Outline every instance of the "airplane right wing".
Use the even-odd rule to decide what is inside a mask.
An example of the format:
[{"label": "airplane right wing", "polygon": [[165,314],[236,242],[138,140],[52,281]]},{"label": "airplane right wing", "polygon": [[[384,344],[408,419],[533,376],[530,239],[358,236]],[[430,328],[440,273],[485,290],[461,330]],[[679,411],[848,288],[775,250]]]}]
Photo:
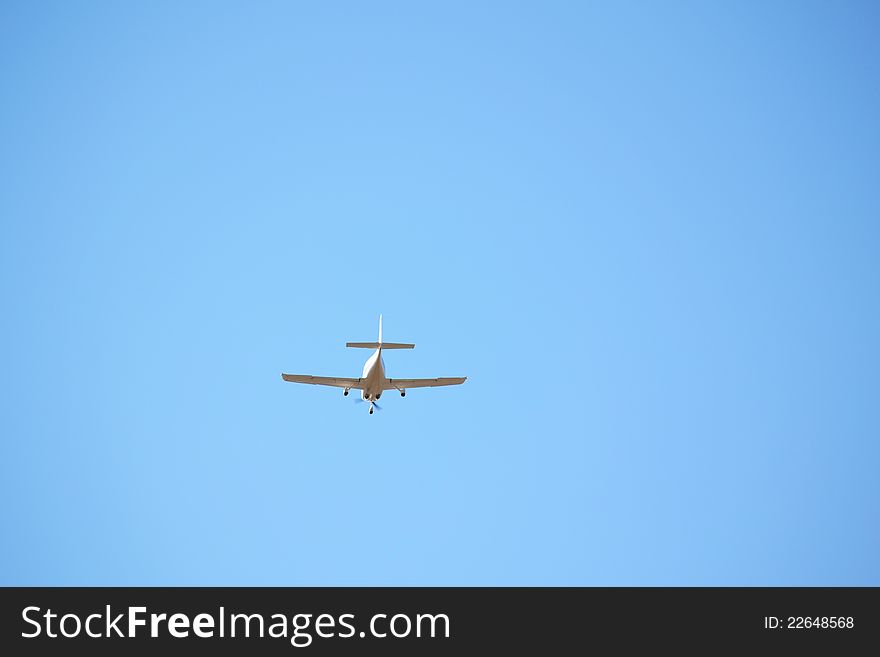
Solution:
[{"label": "airplane right wing", "polygon": [[397,389],[398,390],[404,390],[412,388],[433,387],[455,385],[463,384],[467,379],[467,377],[448,377],[444,378],[412,379],[387,379],[383,388],[385,390]]},{"label": "airplane right wing", "polygon": [[328,386],[341,388],[354,389],[362,389],[361,379],[351,378],[325,377],[306,375],[283,374],[281,374],[284,381],[299,383]]}]

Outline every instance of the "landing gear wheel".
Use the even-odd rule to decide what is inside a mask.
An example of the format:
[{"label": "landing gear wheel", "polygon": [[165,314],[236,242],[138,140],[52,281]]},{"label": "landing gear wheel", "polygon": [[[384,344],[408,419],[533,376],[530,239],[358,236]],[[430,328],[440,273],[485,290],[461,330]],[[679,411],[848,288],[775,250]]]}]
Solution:
[{"label": "landing gear wheel", "polygon": [[349,390],[348,389],[344,389],[344,393],[343,391],[344,396],[348,396],[349,392]]},{"label": "landing gear wheel", "polygon": [[401,391],[401,397],[405,397],[406,393],[405,391]]},{"label": "landing gear wheel", "polygon": [[369,414],[373,414],[374,410],[372,406],[371,406],[369,410]]}]

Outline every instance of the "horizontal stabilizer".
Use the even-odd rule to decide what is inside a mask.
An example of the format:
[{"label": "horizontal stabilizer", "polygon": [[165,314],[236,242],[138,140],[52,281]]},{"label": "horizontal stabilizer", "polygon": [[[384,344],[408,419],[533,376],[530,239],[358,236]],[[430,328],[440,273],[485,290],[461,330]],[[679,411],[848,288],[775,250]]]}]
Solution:
[{"label": "horizontal stabilizer", "polygon": [[416,345],[407,343],[389,343],[367,342],[347,342],[345,347],[356,348],[378,349],[380,347],[383,349],[413,349]]}]

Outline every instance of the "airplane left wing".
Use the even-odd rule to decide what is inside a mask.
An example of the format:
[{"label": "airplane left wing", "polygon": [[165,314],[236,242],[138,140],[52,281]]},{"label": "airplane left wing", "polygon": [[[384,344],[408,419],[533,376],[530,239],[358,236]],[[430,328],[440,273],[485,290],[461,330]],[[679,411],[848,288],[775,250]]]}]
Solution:
[{"label": "airplane left wing", "polygon": [[362,389],[361,379],[355,378],[322,377],[318,376],[287,374],[282,373],[282,377],[284,381],[307,384],[320,385],[342,388],[355,389]]},{"label": "airplane left wing", "polygon": [[444,378],[412,379],[387,379],[382,390],[392,390],[390,389],[404,390],[412,388],[431,387],[458,385],[464,383],[468,377],[448,377]]}]

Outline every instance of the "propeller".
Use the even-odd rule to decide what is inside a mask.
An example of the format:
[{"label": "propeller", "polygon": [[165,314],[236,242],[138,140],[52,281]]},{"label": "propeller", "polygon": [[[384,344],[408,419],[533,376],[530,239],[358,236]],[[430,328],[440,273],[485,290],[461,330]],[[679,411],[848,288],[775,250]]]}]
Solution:
[{"label": "propeller", "polygon": [[[361,398],[357,398],[354,400],[355,404],[359,404],[366,403],[366,401]],[[378,403],[374,402],[372,404],[375,409],[380,411],[383,409],[382,408]]]}]

